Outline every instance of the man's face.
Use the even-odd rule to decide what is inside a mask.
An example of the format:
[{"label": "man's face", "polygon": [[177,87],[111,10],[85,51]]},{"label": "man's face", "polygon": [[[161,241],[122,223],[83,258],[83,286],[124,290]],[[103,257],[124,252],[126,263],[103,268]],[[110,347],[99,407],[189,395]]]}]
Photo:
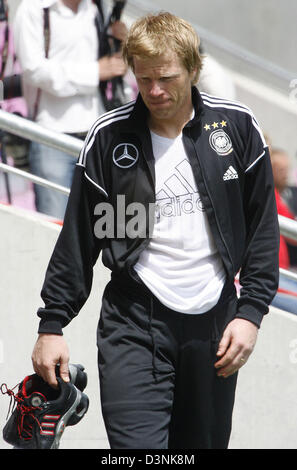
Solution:
[{"label": "man's face", "polygon": [[188,72],[176,54],[171,51],[157,58],[144,58],[134,57],[134,71],[140,93],[153,118],[160,120],[169,120],[185,109],[186,110],[191,102],[191,83],[193,79],[195,71],[191,73]]}]

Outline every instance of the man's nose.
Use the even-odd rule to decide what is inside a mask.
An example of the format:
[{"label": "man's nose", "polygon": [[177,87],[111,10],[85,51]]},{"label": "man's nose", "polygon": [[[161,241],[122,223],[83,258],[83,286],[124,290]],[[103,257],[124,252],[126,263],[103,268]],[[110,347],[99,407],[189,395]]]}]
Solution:
[{"label": "man's nose", "polygon": [[151,96],[159,96],[162,92],[163,91],[161,87],[159,82],[157,81],[156,81],[152,83],[149,91]]}]

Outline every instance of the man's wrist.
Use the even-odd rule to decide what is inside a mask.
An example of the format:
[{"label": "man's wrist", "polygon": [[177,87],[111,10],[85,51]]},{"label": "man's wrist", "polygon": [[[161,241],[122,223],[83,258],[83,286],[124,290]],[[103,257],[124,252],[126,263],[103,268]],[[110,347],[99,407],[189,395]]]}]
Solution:
[{"label": "man's wrist", "polygon": [[39,324],[38,333],[39,334],[48,334],[63,335],[63,331],[62,330],[63,326],[61,321],[60,320],[55,318],[50,318],[52,319],[41,319]]},{"label": "man's wrist", "polygon": [[251,315],[251,312],[244,312],[240,311],[236,314],[235,318],[239,318],[247,320],[254,324],[260,329],[261,324],[263,317],[263,315],[258,312],[253,312]]}]

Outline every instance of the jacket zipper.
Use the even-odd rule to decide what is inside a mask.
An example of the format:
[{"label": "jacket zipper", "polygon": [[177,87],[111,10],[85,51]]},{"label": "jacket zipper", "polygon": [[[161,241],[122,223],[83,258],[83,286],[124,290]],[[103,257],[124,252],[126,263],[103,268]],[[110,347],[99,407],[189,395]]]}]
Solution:
[{"label": "jacket zipper", "polygon": [[[210,192],[203,173],[202,166],[200,163],[201,172],[204,184],[210,201],[214,212],[216,223],[218,229],[222,240],[224,245],[233,269],[233,275],[235,271],[233,262],[229,249],[222,232],[220,225],[218,221],[217,215]],[[191,137],[189,135],[190,140],[195,152],[197,158],[199,162],[201,162],[200,161],[197,150]]]}]

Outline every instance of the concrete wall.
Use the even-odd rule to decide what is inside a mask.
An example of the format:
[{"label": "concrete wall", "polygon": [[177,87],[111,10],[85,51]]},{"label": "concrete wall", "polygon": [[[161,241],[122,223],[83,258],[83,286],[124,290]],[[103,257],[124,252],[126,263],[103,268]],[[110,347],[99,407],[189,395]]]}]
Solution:
[{"label": "concrete wall", "polygon": [[[60,229],[58,225],[41,220],[23,211],[0,206],[0,224],[1,228],[0,245],[0,313],[1,319],[0,342],[0,383],[5,382],[10,389],[19,382],[27,375],[34,373],[31,362],[31,355],[34,344],[37,338],[38,318],[36,314],[37,308],[42,305],[40,294],[46,267]],[[95,271],[94,289],[85,306],[78,317],[64,331],[64,336],[68,343],[70,351],[70,362],[75,363],[82,363],[85,367],[88,377],[87,393],[90,400],[90,406],[87,414],[78,425],[66,429],[61,442],[61,448],[108,447],[105,431],[102,421],[98,388],[96,330],[100,307],[100,296],[108,278],[107,270],[100,269]],[[4,426],[9,403],[8,395],[0,395],[0,429]],[[0,449],[10,447],[3,441],[1,431],[0,440]]]},{"label": "concrete wall", "polygon": [[297,382],[296,378],[297,366],[297,317],[272,308],[270,312],[264,319],[259,334],[255,349],[246,365],[240,370],[233,419],[233,430],[230,442],[230,449],[297,449],[296,400]]},{"label": "concrete wall", "polygon": [[[242,368],[239,376],[237,397],[235,405],[233,431],[229,448],[297,448],[296,408],[297,386],[296,374],[297,368],[297,317],[272,309],[270,314],[264,319],[255,350],[248,363]],[[60,229],[57,225],[39,219],[36,215],[0,205],[0,224],[1,228],[0,245],[0,311],[1,319],[0,342],[0,383],[4,382],[11,388],[33,371],[30,358],[36,335],[38,320],[35,312],[41,304],[39,295],[46,267]],[[88,413],[78,425],[66,429],[61,442],[61,448],[109,448],[101,415],[97,368],[96,330],[100,307],[100,300],[103,288],[109,275],[99,262],[96,266],[93,289],[90,297],[80,314],[63,332],[69,345],[71,362],[81,362],[86,368],[89,380],[86,391],[90,399],[90,407]],[[9,404],[9,396],[0,394],[0,429],[4,426]],[[11,447],[2,440],[2,433],[0,439],[0,449]]]},{"label": "concrete wall", "polygon": [[297,135],[296,131],[297,127],[297,103],[292,102],[289,96],[273,90],[264,84],[254,79],[244,77],[240,74],[235,74],[232,70],[228,69],[235,83],[236,95],[237,100],[245,104],[251,108],[257,119],[262,129],[269,137],[273,146],[284,149],[288,154],[290,158],[291,166],[290,179],[292,184],[297,185]]},{"label": "concrete wall", "polygon": [[189,0],[182,2],[174,0],[160,0],[152,2],[157,10],[164,9],[171,11],[200,26],[207,29],[264,58],[293,72],[297,72],[297,63],[295,45],[297,41],[296,21],[297,5],[294,0],[263,0],[259,1],[253,0],[214,0],[210,3],[206,0]]}]

